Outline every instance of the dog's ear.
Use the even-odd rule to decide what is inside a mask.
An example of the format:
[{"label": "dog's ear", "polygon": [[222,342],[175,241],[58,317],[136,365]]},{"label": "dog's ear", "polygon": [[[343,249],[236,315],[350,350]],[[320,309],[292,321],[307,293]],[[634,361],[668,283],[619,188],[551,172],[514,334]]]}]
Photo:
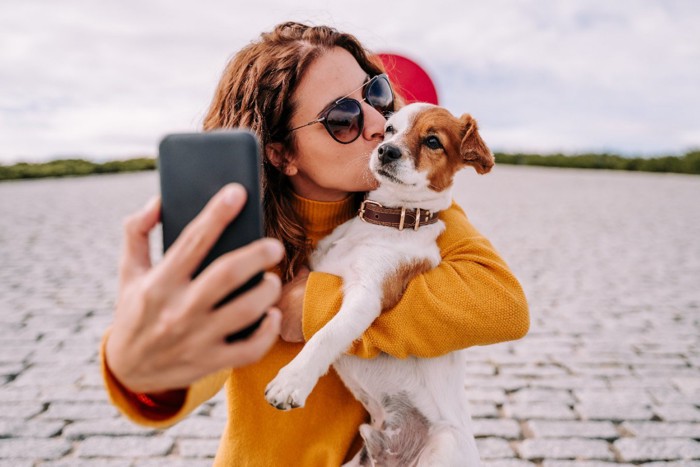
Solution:
[{"label": "dog's ear", "polygon": [[461,155],[466,164],[474,166],[475,170],[480,174],[488,173],[494,165],[494,158],[490,151],[478,133],[477,121],[469,114],[465,114],[460,117],[462,139],[460,149]]}]

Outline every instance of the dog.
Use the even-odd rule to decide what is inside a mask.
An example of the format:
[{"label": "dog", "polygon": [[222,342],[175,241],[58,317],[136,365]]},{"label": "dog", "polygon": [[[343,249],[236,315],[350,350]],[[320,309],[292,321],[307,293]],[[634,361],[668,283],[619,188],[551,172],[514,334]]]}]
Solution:
[{"label": "dog", "polygon": [[473,166],[480,175],[489,172],[494,164],[494,158],[478,133],[477,122],[468,113],[457,118],[444,108],[415,102],[402,108],[387,120],[383,141],[370,156],[370,170],[379,182],[378,188],[369,192],[356,217],[339,226],[320,242],[310,257],[310,269],[342,276],[344,297],[340,311],[306,343],[302,350],[267,386],[265,396],[270,404],[283,411],[302,406],[318,380],[332,365],[347,387],[369,412],[372,422],[359,427],[365,445],[346,466],[478,466],[479,460],[464,389],[464,359],[461,351],[430,359],[411,357],[402,360],[383,353],[373,359],[364,359],[344,353],[385,309],[390,309],[398,302],[411,278],[439,265],[441,257],[436,240],[446,227],[437,215],[451,205],[454,173],[466,166]]}]

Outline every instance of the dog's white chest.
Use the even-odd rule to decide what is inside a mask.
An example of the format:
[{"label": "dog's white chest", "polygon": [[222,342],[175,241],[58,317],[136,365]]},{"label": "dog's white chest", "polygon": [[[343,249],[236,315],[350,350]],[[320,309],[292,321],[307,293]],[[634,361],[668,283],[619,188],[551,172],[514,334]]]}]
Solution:
[{"label": "dog's white chest", "polygon": [[430,261],[433,267],[440,263],[440,254],[435,240],[445,227],[441,220],[432,225],[421,227],[418,231],[408,230],[401,231],[397,229],[364,223],[358,218],[354,218],[338,228],[330,235],[322,240],[310,259],[312,270],[333,274],[347,279],[361,275],[374,274],[373,278],[380,281],[402,263],[417,258],[424,258]]}]

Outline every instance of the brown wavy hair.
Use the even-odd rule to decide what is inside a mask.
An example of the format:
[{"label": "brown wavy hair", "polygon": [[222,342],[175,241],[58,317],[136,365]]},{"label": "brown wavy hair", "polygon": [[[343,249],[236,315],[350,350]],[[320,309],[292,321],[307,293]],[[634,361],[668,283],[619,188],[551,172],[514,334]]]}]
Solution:
[{"label": "brown wavy hair", "polygon": [[285,154],[292,156],[296,153],[294,133],[289,131],[289,122],[297,107],[292,97],[310,64],[316,59],[334,47],[341,47],[353,55],[362,69],[371,77],[384,71],[380,60],[372,56],[354,36],[327,26],[311,26],[294,22],[278,24],[271,32],[263,33],[258,41],[250,43],[231,58],[224,71],[203,124],[204,131],[222,128],[244,127],[255,133],[259,140],[263,157],[262,180],[266,235],[281,240],[287,253],[280,266],[283,281],[290,281],[309,253],[309,244],[302,222],[292,208],[291,198],[292,188],[288,178],[283,172],[284,167],[276,167],[266,154],[265,147],[271,143],[281,143]]}]

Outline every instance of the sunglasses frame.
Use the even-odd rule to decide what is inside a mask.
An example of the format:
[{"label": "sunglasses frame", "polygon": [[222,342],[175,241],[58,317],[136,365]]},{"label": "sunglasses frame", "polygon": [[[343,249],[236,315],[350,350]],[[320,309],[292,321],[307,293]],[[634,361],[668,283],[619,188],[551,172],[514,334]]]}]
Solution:
[{"label": "sunglasses frame", "polygon": [[[395,106],[396,98],[393,88],[386,73],[373,76],[369,79],[358,88],[354,90],[346,96],[340,98],[331,104],[319,114],[318,118],[307,123],[291,129],[290,133],[299,129],[318,123],[322,123],[329,134],[334,140],[341,144],[349,144],[355,141],[361,135],[364,128],[364,111],[363,113],[361,102],[367,102],[371,106],[376,109],[367,101],[366,92],[369,86],[380,79],[384,79],[390,90],[392,97],[392,109]],[[328,114],[342,102],[351,102],[355,104],[359,110],[358,123],[358,133],[349,141],[342,141],[337,138],[329,126],[327,118]],[[355,93],[359,89],[363,89],[363,96],[361,101],[350,97],[349,96]],[[385,116],[394,110],[382,114]]]}]

